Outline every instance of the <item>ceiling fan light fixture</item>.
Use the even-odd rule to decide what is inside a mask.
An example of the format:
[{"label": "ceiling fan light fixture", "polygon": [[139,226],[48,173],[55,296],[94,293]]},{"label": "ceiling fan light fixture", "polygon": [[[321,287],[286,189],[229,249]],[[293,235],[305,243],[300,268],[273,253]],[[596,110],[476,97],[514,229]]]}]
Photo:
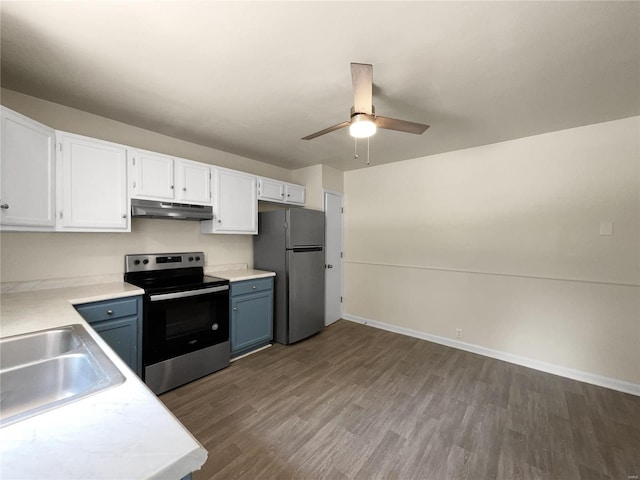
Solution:
[{"label": "ceiling fan light fixture", "polygon": [[373,98],[373,81],[372,64],[351,63],[351,70],[354,98],[354,103],[350,112],[350,119],[306,136],[301,140],[310,140],[329,133],[349,126],[351,136],[357,139],[368,138],[375,134],[378,128],[420,135],[430,126],[389,117],[377,116],[372,102]]},{"label": "ceiling fan light fixture", "polygon": [[349,129],[351,137],[358,138],[366,138],[370,137],[376,133],[377,128],[374,122],[374,117],[370,115],[364,114],[356,114],[352,116],[350,125]]}]

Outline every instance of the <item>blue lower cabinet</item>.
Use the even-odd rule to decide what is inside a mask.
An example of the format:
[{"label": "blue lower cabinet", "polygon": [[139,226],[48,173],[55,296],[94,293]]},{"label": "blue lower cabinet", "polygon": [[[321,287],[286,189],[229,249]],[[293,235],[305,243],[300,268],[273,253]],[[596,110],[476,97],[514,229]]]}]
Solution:
[{"label": "blue lower cabinet", "polygon": [[142,297],[138,296],[120,299],[88,303],[75,306],[76,310],[136,374],[141,377],[142,373]]},{"label": "blue lower cabinet", "polygon": [[231,319],[230,339],[231,347],[231,356],[235,357],[269,344],[273,338],[273,277],[250,280],[231,283],[230,315]]},{"label": "blue lower cabinet", "polygon": [[137,363],[138,347],[137,349],[138,324],[136,316],[116,320],[100,322],[92,325],[93,328],[120,357],[131,368],[139,375],[141,374],[136,371]]}]

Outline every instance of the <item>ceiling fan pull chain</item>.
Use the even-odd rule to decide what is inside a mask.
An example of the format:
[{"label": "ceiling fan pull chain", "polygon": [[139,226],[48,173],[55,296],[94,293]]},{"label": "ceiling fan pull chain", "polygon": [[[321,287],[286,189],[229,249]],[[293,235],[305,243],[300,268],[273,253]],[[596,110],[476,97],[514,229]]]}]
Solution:
[{"label": "ceiling fan pull chain", "polygon": [[370,164],[369,141],[370,137],[367,137],[367,166],[371,165]]},{"label": "ceiling fan pull chain", "polygon": [[358,139],[354,137],[354,159],[356,159],[358,158],[357,149],[357,141]]}]

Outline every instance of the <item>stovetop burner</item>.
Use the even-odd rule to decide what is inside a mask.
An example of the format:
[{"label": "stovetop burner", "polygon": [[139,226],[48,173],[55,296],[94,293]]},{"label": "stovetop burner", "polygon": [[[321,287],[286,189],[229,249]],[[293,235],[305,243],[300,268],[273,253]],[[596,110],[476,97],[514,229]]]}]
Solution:
[{"label": "stovetop burner", "polygon": [[144,289],[147,293],[159,293],[172,290],[189,290],[211,286],[224,285],[229,283],[228,280],[205,275],[173,276],[163,278],[153,277],[142,277],[133,274],[125,275],[125,281]]}]

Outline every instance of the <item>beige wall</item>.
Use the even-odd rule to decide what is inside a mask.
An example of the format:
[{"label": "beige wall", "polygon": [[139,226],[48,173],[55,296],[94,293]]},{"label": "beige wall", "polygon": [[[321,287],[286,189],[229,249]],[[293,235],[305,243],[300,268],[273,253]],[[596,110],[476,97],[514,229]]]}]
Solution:
[{"label": "beige wall", "polygon": [[318,164],[313,166],[303,168],[292,171],[292,182],[306,186],[306,200],[305,207],[308,208],[318,210],[323,210],[322,179],[322,165]]},{"label": "beige wall", "polygon": [[[575,370],[640,384],[640,302],[639,297],[640,235],[640,117],[615,121],[345,173],[345,313],[442,337],[455,338],[455,328],[463,329],[463,342]],[[600,222],[613,222],[613,236],[599,236]]]},{"label": "beige wall", "polygon": [[1,237],[1,282],[8,282],[66,278],[83,276],[123,274],[124,254],[161,252],[204,251],[208,266],[242,263],[253,265],[252,235],[200,235],[199,222],[152,219],[132,219],[132,233],[42,233],[2,232]]},{"label": "beige wall", "polygon": [[[245,263],[251,266],[253,262],[252,235],[200,235],[198,222],[162,220],[132,219],[132,233],[38,233],[0,232],[1,252],[0,280],[4,282],[66,278],[77,276],[123,273],[123,256],[128,253],[167,252],[186,250],[205,251],[208,265]],[[3,89],[1,99],[3,105],[54,128],[132,146],[240,170],[291,182],[291,171],[162,135],[57,104]]]},{"label": "beige wall", "polygon": [[306,186],[306,208],[318,210],[324,210],[324,200],[323,189],[335,191],[339,192],[343,192],[344,180],[344,173],[330,166],[317,164],[316,165],[292,171],[292,182]]},{"label": "beige wall", "polygon": [[322,165],[323,185],[323,189],[330,190],[336,192],[344,192],[344,172],[341,171],[327,165]]}]

